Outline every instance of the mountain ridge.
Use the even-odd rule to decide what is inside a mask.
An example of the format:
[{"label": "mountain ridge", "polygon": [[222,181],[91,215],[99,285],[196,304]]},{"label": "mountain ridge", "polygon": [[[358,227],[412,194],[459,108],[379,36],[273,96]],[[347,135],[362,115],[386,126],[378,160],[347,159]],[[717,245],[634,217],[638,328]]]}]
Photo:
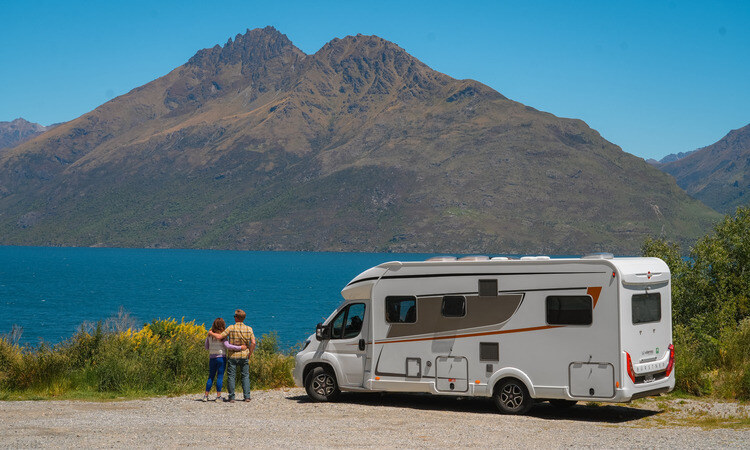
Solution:
[{"label": "mountain ridge", "polygon": [[20,117],[11,121],[5,122],[0,122],[0,150],[6,149],[14,147],[34,138],[39,135],[53,128],[60,124],[55,124],[48,126],[43,126],[41,124],[30,122]]},{"label": "mountain ridge", "polygon": [[430,68],[395,44],[375,36],[356,35],[333,40],[308,56],[272,27],[247,31],[223,45],[201,50],[175,70],[108,102],[44,136],[0,156],[0,228],[3,244],[86,245],[304,250],[549,252],[572,253],[599,249],[635,253],[645,235],[662,234],[685,242],[699,236],[717,215],[684,194],[670,178],[607,141],[580,120],[562,118],[527,107],[474,80],[457,80]]},{"label": "mountain ridge", "polygon": [[750,124],[738,129],[732,130],[720,140],[713,144],[691,152],[684,158],[661,165],[660,169],[674,177],[679,185],[691,195],[718,211],[724,213],[733,213],[736,207],[750,204],[750,181]]}]

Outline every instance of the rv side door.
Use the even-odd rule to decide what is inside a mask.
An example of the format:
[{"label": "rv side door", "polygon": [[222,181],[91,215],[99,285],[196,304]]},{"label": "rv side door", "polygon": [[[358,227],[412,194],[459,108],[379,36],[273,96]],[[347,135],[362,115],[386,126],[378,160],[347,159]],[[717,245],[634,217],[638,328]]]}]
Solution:
[{"label": "rv side door", "polygon": [[363,385],[367,346],[366,342],[369,328],[368,316],[369,301],[353,301],[342,309],[330,323],[331,336],[328,346],[328,351],[334,354],[339,363],[343,379],[337,381],[342,386],[358,387]]}]

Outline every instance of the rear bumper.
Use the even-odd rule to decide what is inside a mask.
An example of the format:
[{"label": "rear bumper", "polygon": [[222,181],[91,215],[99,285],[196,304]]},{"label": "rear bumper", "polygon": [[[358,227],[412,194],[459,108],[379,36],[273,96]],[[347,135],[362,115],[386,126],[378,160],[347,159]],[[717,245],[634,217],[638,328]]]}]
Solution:
[{"label": "rear bumper", "polygon": [[640,398],[659,395],[665,393],[671,392],[674,388],[667,387],[659,388],[647,391],[643,391],[637,392],[631,396],[630,400],[634,400]]},{"label": "rear bumper", "polygon": [[674,389],[675,383],[674,371],[670,376],[664,379],[652,382],[634,385],[627,380],[628,384],[625,388],[617,390],[616,395],[616,402],[628,402],[635,399],[651,396],[655,396],[661,394],[670,392]]}]

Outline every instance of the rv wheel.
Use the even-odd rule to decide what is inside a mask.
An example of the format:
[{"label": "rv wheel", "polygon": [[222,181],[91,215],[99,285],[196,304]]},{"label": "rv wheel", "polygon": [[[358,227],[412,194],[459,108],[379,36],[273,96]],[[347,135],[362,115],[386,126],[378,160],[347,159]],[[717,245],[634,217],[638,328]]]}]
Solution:
[{"label": "rv wheel", "polygon": [[315,367],[307,376],[305,380],[305,387],[308,395],[313,401],[324,402],[331,401],[337,397],[340,392],[336,381],[335,375],[331,373],[323,367]]},{"label": "rv wheel", "polygon": [[508,379],[499,383],[496,388],[493,397],[496,405],[502,414],[523,414],[529,411],[533,403],[531,398],[524,384],[516,379]]},{"label": "rv wheel", "polygon": [[577,401],[561,399],[552,399],[548,401],[551,405],[557,408],[569,408],[573,406],[577,403]]}]

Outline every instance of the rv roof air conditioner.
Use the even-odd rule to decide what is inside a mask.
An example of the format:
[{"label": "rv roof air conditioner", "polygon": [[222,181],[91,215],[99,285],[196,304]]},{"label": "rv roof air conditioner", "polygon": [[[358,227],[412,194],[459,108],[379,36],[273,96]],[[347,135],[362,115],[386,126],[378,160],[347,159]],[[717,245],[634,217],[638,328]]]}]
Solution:
[{"label": "rv roof air conditioner", "polygon": [[543,261],[550,260],[550,256],[524,256],[520,258],[523,261]]}]

